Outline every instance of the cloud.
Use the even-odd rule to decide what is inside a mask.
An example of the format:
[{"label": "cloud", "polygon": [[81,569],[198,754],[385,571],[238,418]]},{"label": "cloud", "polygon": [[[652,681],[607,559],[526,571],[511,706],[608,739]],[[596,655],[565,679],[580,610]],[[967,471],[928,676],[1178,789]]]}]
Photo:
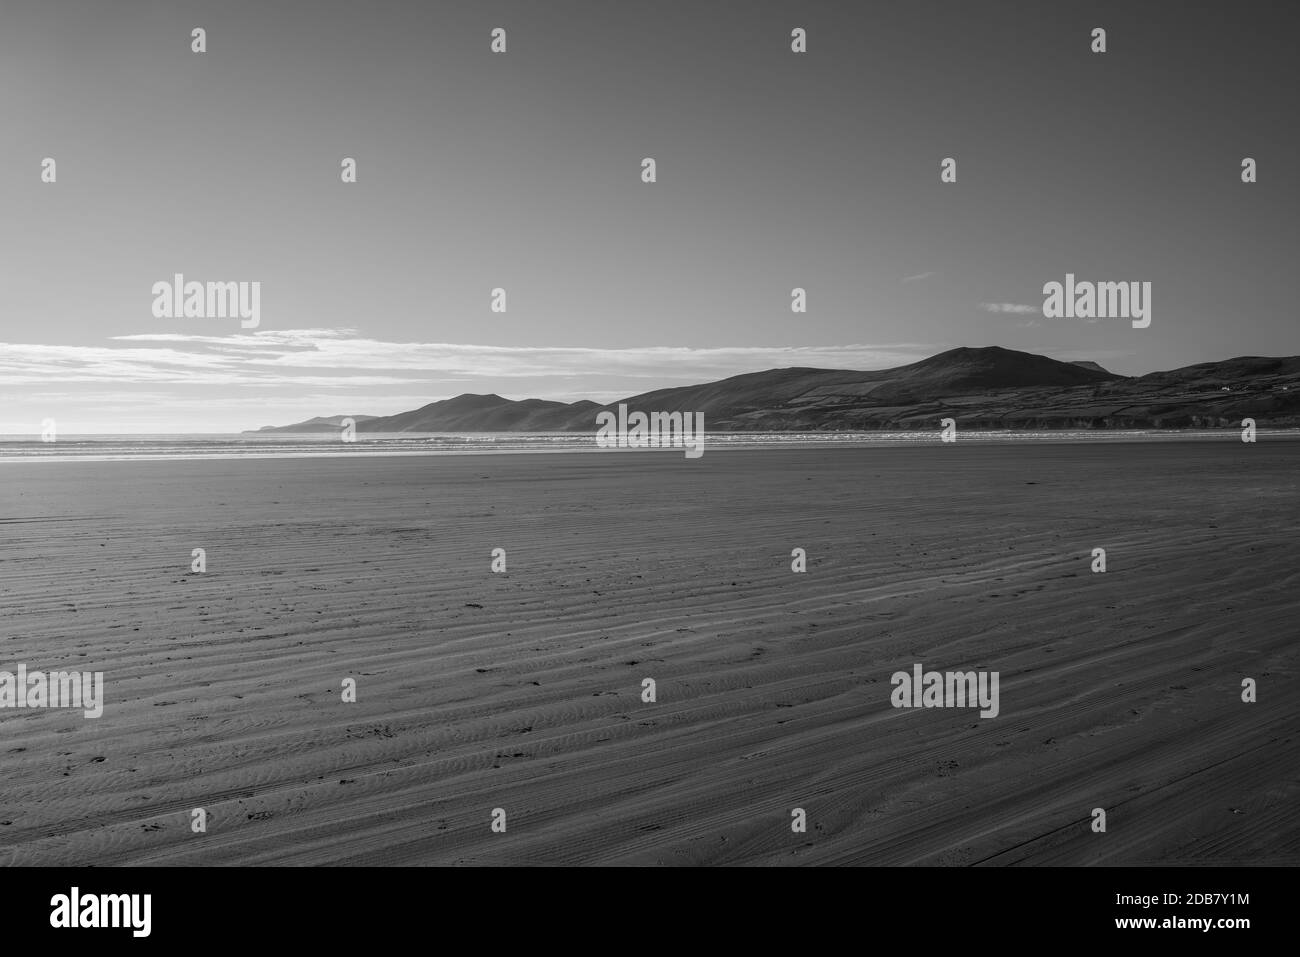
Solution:
[{"label": "cloud", "polygon": [[[515,378],[601,378],[644,379],[666,382],[717,378],[776,367],[801,366],[866,369],[909,363],[934,351],[923,344],[730,347],[710,348],[652,346],[619,348],[502,346],[387,341],[359,336],[352,330],[301,329],[243,332],[220,336],[174,333],[119,336],[102,345],[0,344],[0,379],[7,385],[67,386],[72,383],[111,383],[142,386],[349,387],[400,386],[456,380],[468,383]],[[591,388],[575,381],[574,389]]]},{"label": "cloud", "polygon": [[14,424],[7,431],[22,432],[47,414],[69,419],[68,431],[223,431],[335,412],[387,414],[466,392],[494,392],[514,398],[596,399],[607,401],[661,387],[698,383],[776,367],[871,369],[912,363],[938,350],[929,344],[714,347],[546,347],[386,341],[359,335],[352,329],[241,330],[224,336],[172,333],[119,336],[95,345],[0,344],[0,396]]},{"label": "cloud", "polygon": [[1042,314],[1042,305],[1030,305],[1014,303],[993,303],[983,302],[978,305],[981,310],[993,313],[1026,314]]},{"label": "cloud", "polygon": [[901,281],[904,283],[909,283],[924,280],[937,274],[932,271],[922,273],[905,277]]}]

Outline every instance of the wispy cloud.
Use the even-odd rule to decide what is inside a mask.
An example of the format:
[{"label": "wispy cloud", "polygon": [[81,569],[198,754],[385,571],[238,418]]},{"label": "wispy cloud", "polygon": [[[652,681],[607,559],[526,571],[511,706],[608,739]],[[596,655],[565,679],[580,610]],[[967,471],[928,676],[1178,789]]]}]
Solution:
[{"label": "wispy cloud", "polygon": [[418,381],[429,377],[496,378],[609,375],[659,379],[696,378],[701,375],[729,375],[782,366],[824,366],[834,368],[876,368],[913,361],[929,354],[933,348],[925,344],[727,347],[711,348],[650,346],[617,348],[502,346],[443,343],[393,342],[359,336],[351,330],[303,329],[258,331],[218,337],[174,333],[121,336],[113,341],[130,344],[116,347],[7,346],[0,364],[12,374],[49,375],[72,373],[111,378],[137,374],[141,382],[166,378],[193,382],[193,375],[240,378],[248,384],[277,380],[301,382],[323,372],[348,377],[356,384],[372,384],[376,372],[390,373],[382,380],[394,383]]},{"label": "wispy cloud", "polygon": [[65,417],[78,424],[72,431],[91,431],[110,420],[109,431],[128,431],[127,425],[153,431],[226,430],[337,412],[392,413],[465,392],[495,392],[512,398],[613,399],[659,387],[694,383],[777,367],[872,369],[910,363],[939,350],[930,344],[718,347],[545,347],[387,341],[357,334],[353,329],[243,330],[222,336],[176,333],[119,336],[94,345],[0,344],[0,392],[9,418],[0,423],[0,431],[22,432],[46,415]]},{"label": "wispy cloud", "polygon": [[936,275],[936,273],[932,271],[928,271],[923,273],[912,275],[905,277],[901,280],[904,283],[910,283],[920,281]]}]

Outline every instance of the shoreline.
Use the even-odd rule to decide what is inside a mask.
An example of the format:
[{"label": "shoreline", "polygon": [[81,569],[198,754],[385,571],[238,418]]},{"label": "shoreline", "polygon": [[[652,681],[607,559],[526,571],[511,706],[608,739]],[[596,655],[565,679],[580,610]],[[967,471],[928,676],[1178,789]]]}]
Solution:
[{"label": "shoreline", "polygon": [[[447,456],[654,452],[681,455],[683,447],[641,448],[598,447],[593,434],[497,433],[501,444],[481,438],[464,438],[458,443],[447,438],[451,432],[430,437],[417,435],[361,439],[350,444],[312,436],[301,436],[297,442],[271,439],[236,441],[225,439],[188,438],[160,441],[144,435],[137,439],[118,436],[109,438],[69,437],[57,443],[43,443],[38,440],[0,442],[0,464],[22,462],[79,461],[89,462],[325,458],[388,458]],[[777,450],[866,449],[935,447],[944,445],[990,447],[1024,447],[1028,445],[1117,445],[1242,442],[1240,429],[1208,431],[1179,430],[1073,432],[1062,430],[1031,430],[1020,432],[973,431],[960,433],[956,442],[944,443],[936,433],[848,433],[826,438],[813,434],[721,433],[705,436],[704,451],[723,452]],[[1300,430],[1257,431],[1256,442],[1286,442],[1300,440]],[[6,446],[30,449],[26,455],[7,450]],[[264,449],[275,441],[284,442],[286,448]],[[169,445],[169,451],[157,451],[152,445]],[[411,446],[435,441],[446,444]]]}]

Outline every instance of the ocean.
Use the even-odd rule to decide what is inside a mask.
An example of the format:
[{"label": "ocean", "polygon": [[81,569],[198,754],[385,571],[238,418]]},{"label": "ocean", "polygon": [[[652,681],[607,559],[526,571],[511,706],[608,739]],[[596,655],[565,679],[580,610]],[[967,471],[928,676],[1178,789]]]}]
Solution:
[{"label": "ocean", "polygon": [[[89,434],[60,436],[55,442],[44,442],[34,435],[0,434],[0,461],[86,460],[91,461],[232,458],[284,458],[330,456],[382,456],[650,451],[681,452],[680,448],[642,449],[605,449],[597,447],[593,433],[450,432],[436,433],[357,434],[355,441],[343,442],[336,433],[320,434]],[[775,448],[878,447],[900,445],[940,445],[938,430],[914,431],[706,433],[704,450]],[[1110,443],[1168,441],[1242,441],[1237,429],[1206,430],[971,430],[958,433],[958,443]],[[1258,433],[1265,440],[1298,438],[1300,430],[1277,430]]]}]

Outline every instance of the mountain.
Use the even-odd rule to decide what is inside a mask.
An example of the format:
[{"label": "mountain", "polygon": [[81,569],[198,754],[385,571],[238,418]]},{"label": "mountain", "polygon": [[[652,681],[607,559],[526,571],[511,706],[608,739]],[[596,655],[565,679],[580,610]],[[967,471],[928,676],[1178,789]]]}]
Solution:
[{"label": "mountain", "polygon": [[704,411],[706,422],[731,423],[737,429],[817,428],[817,420],[838,418],[854,410],[902,409],[946,397],[1028,388],[1060,388],[1106,382],[1121,378],[1103,370],[1095,372],[1045,357],[993,347],[979,349],[959,348],[898,368],[868,372],[795,368],[746,374],[703,385],[660,390],[625,399],[629,408],[664,411]]},{"label": "mountain", "polygon": [[[570,403],[534,399],[515,401],[495,395],[462,395],[384,418],[356,416],[358,432],[594,431],[596,414],[624,403],[633,411],[702,412],[709,431],[818,431],[934,428],[939,419],[952,416],[963,428],[990,429],[1238,427],[1242,418],[1253,417],[1272,427],[1300,427],[1300,358],[1241,357],[1137,377],[1117,376],[1091,361],[1067,362],[999,347],[962,347],[898,368],[870,371],[787,368],[744,374],[709,383],[651,391],[603,406],[589,401]],[[326,431],[325,418],[259,432]]]},{"label": "mountain", "polygon": [[592,420],[600,407],[596,402],[582,401],[571,404],[537,399],[513,401],[494,394],[484,395],[464,394],[453,398],[434,402],[415,410],[370,420],[363,428],[358,424],[358,431],[375,432],[518,431],[541,432],[570,430],[578,419]]},{"label": "mountain", "polygon": [[339,415],[324,417],[316,417],[288,427],[264,426],[255,433],[273,432],[313,433],[315,432],[328,433],[336,432],[341,428],[344,419],[351,418],[358,424],[375,419],[376,416],[358,414],[354,415]]}]

